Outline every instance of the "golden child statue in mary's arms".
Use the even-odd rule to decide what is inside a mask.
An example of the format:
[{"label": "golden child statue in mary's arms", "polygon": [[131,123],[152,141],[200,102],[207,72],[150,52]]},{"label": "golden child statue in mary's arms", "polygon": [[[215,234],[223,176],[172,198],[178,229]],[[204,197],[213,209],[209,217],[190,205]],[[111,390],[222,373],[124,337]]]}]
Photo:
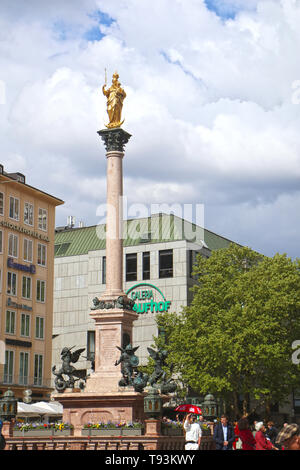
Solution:
[{"label": "golden child statue in mary's arms", "polygon": [[120,127],[125,120],[121,121],[121,116],[123,104],[124,98],[125,100],[126,95],[125,91],[121,88],[121,84],[118,80],[119,76],[117,72],[114,72],[112,79],[112,84],[110,88],[106,89],[106,83],[102,88],[103,93],[107,98],[107,111],[109,118],[109,123],[105,126],[108,128],[115,128]]}]

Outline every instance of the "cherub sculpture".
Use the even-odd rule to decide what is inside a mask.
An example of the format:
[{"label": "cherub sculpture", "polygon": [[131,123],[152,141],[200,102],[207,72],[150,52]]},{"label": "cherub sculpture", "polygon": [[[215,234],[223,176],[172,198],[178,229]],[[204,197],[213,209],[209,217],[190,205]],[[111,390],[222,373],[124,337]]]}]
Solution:
[{"label": "cherub sculpture", "polygon": [[[52,366],[52,373],[56,376],[55,383],[56,390],[59,392],[63,392],[67,388],[74,388],[75,381],[80,380],[86,380],[86,375],[85,371],[77,370],[70,364],[78,361],[81,354],[86,348],[81,348],[77,350],[72,353],[71,350],[76,346],[70,347],[72,348],[65,347],[62,349],[61,354],[62,365],[60,369],[56,372],[56,366]],[[68,379],[67,379],[63,376],[68,376]],[[81,384],[80,384],[82,389],[82,382]]]},{"label": "cherub sculpture", "polygon": [[121,364],[121,371],[123,378],[119,381],[119,385],[122,386],[133,385],[133,380],[135,375],[136,369],[139,363],[139,358],[133,353],[140,347],[138,346],[133,348],[131,344],[129,344],[124,348],[117,347],[121,352],[119,360],[115,362],[115,366]]},{"label": "cherub sculpture", "polygon": [[159,379],[165,380],[166,372],[162,369],[164,368],[162,367],[166,365],[165,361],[167,357],[167,351],[162,349],[158,349],[158,351],[153,350],[153,349],[148,347],[147,349],[151,357],[154,361],[155,363],[154,367],[154,371],[150,377],[149,382],[151,386],[158,382]]},{"label": "cherub sculpture", "polygon": [[139,360],[135,353],[139,346],[133,348],[131,344],[128,344],[125,348],[121,348],[117,346],[117,348],[121,351],[121,355],[118,361],[115,362],[115,366],[121,364],[121,372],[123,377],[119,382],[119,386],[125,387],[126,386],[132,386],[136,392],[142,393],[147,384],[148,379],[148,375],[138,370]]}]

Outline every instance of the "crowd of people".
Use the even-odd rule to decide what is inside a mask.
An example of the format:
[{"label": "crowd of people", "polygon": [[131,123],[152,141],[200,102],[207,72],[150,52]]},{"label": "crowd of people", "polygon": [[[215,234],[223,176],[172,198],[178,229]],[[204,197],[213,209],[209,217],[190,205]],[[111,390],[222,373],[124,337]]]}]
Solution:
[{"label": "crowd of people", "polygon": [[[273,422],[254,421],[251,427],[248,420],[245,416],[232,425],[228,420],[227,416],[222,415],[220,420],[215,422],[213,428],[213,438],[216,450],[270,450],[274,451],[287,450],[300,450],[300,427],[295,423],[284,423],[283,427],[278,431]],[[202,433],[202,429],[203,417],[197,419],[196,415],[188,414],[185,418],[183,424],[185,435],[185,450],[196,450],[200,449]]]}]

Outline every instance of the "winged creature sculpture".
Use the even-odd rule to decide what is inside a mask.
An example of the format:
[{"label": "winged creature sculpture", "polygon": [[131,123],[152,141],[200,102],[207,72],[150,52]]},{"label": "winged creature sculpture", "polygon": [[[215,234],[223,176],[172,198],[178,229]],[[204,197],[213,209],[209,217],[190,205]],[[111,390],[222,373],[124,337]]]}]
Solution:
[{"label": "winged creature sculpture", "polygon": [[121,371],[123,378],[119,381],[119,385],[122,386],[133,385],[134,374],[139,363],[139,360],[135,353],[140,346],[134,347],[130,344],[129,344],[124,348],[116,346],[121,352],[119,360],[115,362],[115,366],[121,364]]},{"label": "winged creature sculpture", "polygon": [[[168,355],[167,351],[160,348],[156,351],[148,347],[147,349],[151,357],[154,361],[154,371],[150,377],[149,382],[150,386],[156,387],[156,388],[160,387],[162,393],[171,393],[176,390],[177,386],[175,382],[172,378],[167,379],[167,375],[163,368],[166,364],[166,359]],[[173,363],[170,367],[171,375],[173,371]]]}]

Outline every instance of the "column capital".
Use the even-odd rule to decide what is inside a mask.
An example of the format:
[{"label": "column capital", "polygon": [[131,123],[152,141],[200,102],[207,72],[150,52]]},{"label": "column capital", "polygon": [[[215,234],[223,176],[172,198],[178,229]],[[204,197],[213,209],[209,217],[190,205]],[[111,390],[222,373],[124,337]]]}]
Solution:
[{"label": "column capital", "polygon": [[121,128],[114,128],[112,129],[103,129],[97,132],[103,141],[107,152],[117,151],[120,152],[124,152],[124,148],[126,144],[129,140],[132,135],[128,133]]}]

